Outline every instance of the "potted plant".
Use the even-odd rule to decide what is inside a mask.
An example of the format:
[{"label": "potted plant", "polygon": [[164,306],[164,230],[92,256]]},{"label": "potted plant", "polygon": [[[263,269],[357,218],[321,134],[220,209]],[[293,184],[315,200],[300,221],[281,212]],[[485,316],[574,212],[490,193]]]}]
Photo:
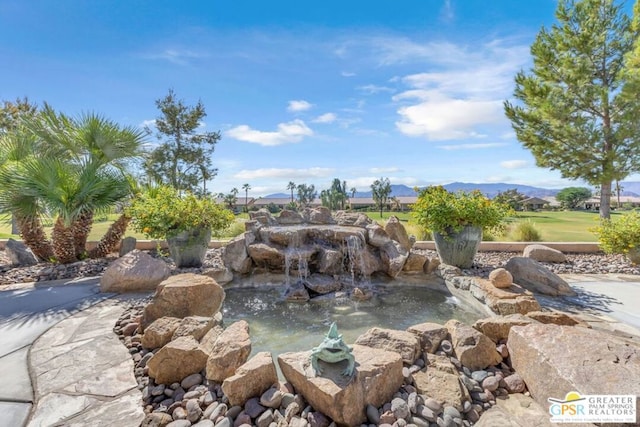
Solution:
[{"label": "potted plant", "polygon": [[234,215],[212,200],[207,198],[200,198],[190,193],[180,195],[178,191],[168,186],[159,186],[150,188],[136,196],[127,210],[132,219],[133,228],[153,239],[166,239],[172,259],[178,267],[194,267],[201,266],[212,234],[217,235],[231,224],[234,220]]},{"label": "potted plant", "polygon": [[605,253],[611,254],[616,253],[625,255],[633,264],[640,264],[640,213],[633,211],[625,214],[614,220],[608,219],[601,220],[600,225],[590,230],[598,236],[600,246]]},{"label": "potted plant", "polygon": [[514,212],[508,205],[492,201],[479,191],[451,193],[441,186],[430,186],[420,191],[416,202],[412,208],[412,214],[418,224],[433,235],[437,252],[442,263],[465,268],[470,268],[482,238],[483,230],[498,234],[503,226],[503,220]]}]

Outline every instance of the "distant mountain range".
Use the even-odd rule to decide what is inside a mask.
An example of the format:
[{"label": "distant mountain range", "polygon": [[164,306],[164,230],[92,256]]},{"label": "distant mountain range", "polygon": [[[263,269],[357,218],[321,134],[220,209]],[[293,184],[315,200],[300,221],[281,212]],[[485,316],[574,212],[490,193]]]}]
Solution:
[{"label": "distant mountain range", "polygon": [[[498,193],[513,189],[529,197],[545,197],[554,196],[561,190],[557,189],[549,189],[519,184],[497,183],[471,183],[455,182],[442,186],[449,191],[466,191],[479,190],[490,198],[495,197]],[[621,195],[638,197],[640,193],[640,182],[624,182],[620,184],[622,188]],[[392,192],[391,196],[399,197],[404,196],[414,196],[417,194],[411,186],[401,185],[391,185]],[[291,193],[278,193],[265,196],[265,198],[289,198]],[[366,192],[356,192],[355,197],[372,197],[371,190]],[[581,186],[576,184],[575,186]]]}]

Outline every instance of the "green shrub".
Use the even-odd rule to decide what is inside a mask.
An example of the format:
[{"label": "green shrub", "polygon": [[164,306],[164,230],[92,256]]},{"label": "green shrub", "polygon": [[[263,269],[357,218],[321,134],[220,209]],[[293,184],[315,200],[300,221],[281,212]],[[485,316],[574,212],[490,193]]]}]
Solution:
[{"label": "green shrub", "polygon": [[640,246],[640,213],[633,211],[632,212],[622,215],[615,221],[609,219],[601,220],[600,225],[591,229],[589,229],[597,235],[601,247],[604,252],[609,253],[628,254],[630,250]]},{"label": "green shrub", "polygon": [[190,193],[181,196],[176,190],[168,186],[160,186],[151,188],[137,195],[127,209],[128,215],[132,217],[132,225],[135,230],[143,233],[153,239],[164,239],[194,228],[202,227],[211,229],[213,235],[217,236],[234,221],[234,214],[208,198],[199,198]]},{"label": "green shrub", "polygon": [[431,233],[420,226],[412,222],[408,222],[408,223],[404,225],[408,235],[412,235],[415,236],[417,241],[427,241],[432,240]]},{"label": "green shrub", "polygon": [[225,231],[224,233],[224,237],[228,237],[233,238],[245,232],[245,221],[236,219]]},{"label": "green shrub", "polygon": [[484,232],[499,233],[503,228],[503,221],[515,212],[507,205],[492,201],[479,191],[464,192],[460,191],[456,193],[448,192],[443,186],[431,186],[422,190],[419,194],[416,202],[412,208],[412,215],[416,222],[425,229],[444,235],[460,232],[466,226],[472,226],[481,227]]},{"label": "green shrub", "polygon": [[528,220],[517,223],[513,227],[512,232],[512,237],[515,241],[524,242],[536,242],[542,240],[541,234],[537,229],[535,225],[532,221]]}]

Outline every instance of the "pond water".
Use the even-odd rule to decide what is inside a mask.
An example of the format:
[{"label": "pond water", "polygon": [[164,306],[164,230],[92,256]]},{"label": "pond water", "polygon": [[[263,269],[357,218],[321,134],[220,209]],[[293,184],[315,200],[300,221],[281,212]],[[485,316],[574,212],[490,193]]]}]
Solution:
[{"label": "pond water", "polygon": [[321,343],[332,322],[336,322],[340,333],[347,344],[353,344],[357,337],[373,326],[402,330],[412,325],[427,322],[443,323],[454,318],[469,324],[484,316],[461,305],[457,299],[442,292],[422,286],[393,282],[392,285],[374,286],[377,295],[369,301],[357,302],[345,298],[337,299],[333,298],[305,303],[285,302],[282,297],[283,287],[266,286],[254,288],[235,288],[225,289],[226,297],[223,308],[223,316],[226,326],[237,320],[246,320],[249,324],[252,343],[252,354],[262,351],[271,351],[274,356],[283,352],[308,350]]}]

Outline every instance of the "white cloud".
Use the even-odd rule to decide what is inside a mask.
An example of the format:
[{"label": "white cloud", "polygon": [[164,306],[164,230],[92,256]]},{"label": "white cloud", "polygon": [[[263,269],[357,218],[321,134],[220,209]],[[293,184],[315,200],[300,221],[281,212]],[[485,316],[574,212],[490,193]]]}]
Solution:
[{"label": "white cloud", "polygon": [[319,116],[312,120],[312,122],[317,123],[323,123],[325,124],[334,122],[337,118],[337,115],[334,113],[326,113]]},{"label": "white cloud", "polygon": [[291,168],[269,168],[249,170],[242,170],[233,176],[234,178],[247,180],[254,179],[281,178],[290,180],[326,177],[330,176],[336,171],[331,168],[312,167],[312,168],[297,169]]},{"label": "white cloud", "polygon": [[352,77],[356,76],[356,73],[352,72],[342,71],[341,74],[344,77]]},{"label": "white cloud", "polygon": [[500,162],[500,166],[506,169],[521,169],[527,167],[529,164],[529,162],[525,160],[506,160],[508,161],[504,161]]},{"label": "white cloud", "polygon": [[290,100],[287,109],[290,112],[299,112],[306,111],[312,108],[313,106],[314,105],[304,100]]},{"label": "white cloud", "polygon": [[204,58],[208,56],[207,54],[193,51],[186,49],[180,49],[170,48],[158,53],[153,53],[143,54],[139,56],[145,59],[158,60],[164,60],[177,65],[189,65],[190,60]]},{"label": "white cloud", "polygon": [[389,87],[376,85],[372,84],[367,84],[369,85],[358,86],[357,88],[358,90],[371,95],[383,92],[393,93],[397,90]]},{"label": "white cloud", "polygon": [[499,122],[502,118],[502,101],[486,101],[466,99],[458,99],[450,98],[434,92],[421,91],[421,93],[413,90],[411,94],[405,93],[402,98],[411,96],[420,100],[417,104],[398,108],[398,113],[402,118],[395,124],[401,132],[409,136],[423,136],[430,140],[443,140],[460,139],[480,136],[474,129],[479,125]]},{"label": "white cloud", "polygon": [[412,177],[401,177],[387,176],[383,173],[377,174],[379,175],[356,177],[347,179],[347,188],[356,187],[360,191],[370,191],[370,186],[375,180],[380,179],[381,175],[388,178],[391,184],[394,185],[402,184],[413,187],[414,186],[419,185],[420,181],[416,178]]},{"label": "white cloud", "polygon": [[[481,127],[507,124],[503,111],[503,100],[509,96],[513,86],[513,75],[526,64],[528,56],[526,47],[519,45],[511,46],[501,40],[495,40],[480,46],[463,47],[448,43],[435,43],[428,46],[433,51],[425,52],[422,47],[403,39],[387,39],[388,46],[399,45],[399,51],[384,53],[382,57],[391,62],[402,62],[404,56],[409,54],[420,55],[429,61],[430,71],[405,76],[400,80],[408,86],[407,90],[393,97],[393,101],[403,104],[397,109],[400,119],[396,123],[398,130],[406,135],[424,137],[429,140],[446,140],[479,137]],[[397,57],[388,57],[393,54]]]},{"label": "white cloud", "polygon": [[488,183],[496,183],[507,182],[511,180],[511,177],[507,176],[487,176],[484,181]]},{"label": "white cloud", "polygon": [[374,167],[369,169],[369,172],[375,174],[395,173],[400,171],[401,170],[397,167]]},{"label": "white cloud", "polygon": [[148,119],[150,120],[145,120],[138,125],[138,127],[144,128],[148,127],[150,128],[155,127],[156,121],[155,119]]},{"label": "white cloud", "polygon": [[443,6],[440,11],[440,19],[445,22],[448,23],[452,21],[455,17],[454,10],[450,0],[445,0]]},{"label": "white cloud", "polygon": [[461,144],[441,145],[437,147],[448,151],[461,150],[478,149],[482,149],[502,147],[509,144],[503,143],[464,143],[466,144]]},{"label": "white cloud", "polygon": [[242,125],[229,129],[226,133],[226,135],[238,140],[257,144],[265,146],[275,146],[290,143],[296,143],[301,141],[304,137],[313,135],[313,131],[301,119],[296,119],[290,122],[278,124],[278,131],[261,131],[253,129],[247,125]]}]

